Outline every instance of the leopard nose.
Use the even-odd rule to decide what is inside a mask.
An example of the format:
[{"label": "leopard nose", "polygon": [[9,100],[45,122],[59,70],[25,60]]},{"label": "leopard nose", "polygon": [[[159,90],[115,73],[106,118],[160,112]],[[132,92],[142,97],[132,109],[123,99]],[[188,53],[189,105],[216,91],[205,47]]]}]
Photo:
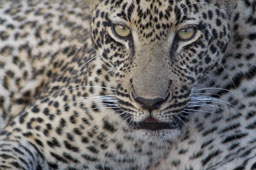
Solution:
[{"label": "leopard nose", "polygon": [[134,100],[138,103],[145,109],[151,110],[158,109],[160,106],[165,100],[164,98],[157,98],[149,99],[141,97],[135,97]]}]

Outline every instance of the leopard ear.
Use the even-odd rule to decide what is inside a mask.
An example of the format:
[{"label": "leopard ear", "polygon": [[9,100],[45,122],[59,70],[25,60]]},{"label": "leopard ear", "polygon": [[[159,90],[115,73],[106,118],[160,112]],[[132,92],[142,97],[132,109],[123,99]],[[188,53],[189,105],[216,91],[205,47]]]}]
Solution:
[{"label": "leopard ear", "polygon": [[97,5],[98,4],[103,0],[85,0],[85,2],[89,5],[90,9],[91,12]]},{"label": "leopard ear", "polygon": [[220,5],[224,10],[225,8],[226,13],[230,16],[231,16],[232,12],[234,9],[236,5],[238,0],[213,0],[214,3]]}]

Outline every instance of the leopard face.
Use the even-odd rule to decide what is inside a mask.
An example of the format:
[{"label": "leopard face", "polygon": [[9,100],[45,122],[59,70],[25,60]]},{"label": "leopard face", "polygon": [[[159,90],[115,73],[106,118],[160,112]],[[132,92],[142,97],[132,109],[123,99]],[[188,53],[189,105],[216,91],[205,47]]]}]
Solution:
[{"label": "leopard face", "polygon": [[116,96],[120,110],[120,115],[130,124],[132,128],[146,130],[171,130],[180,129],[191,113],[190,109],[197,98],[193,96],[193,88],[197,85],[198,81],[218,63],[226,52],[230,38],[227,7],[224,1],[188,1],[184,0],[174,1],[144,1],[140,0],[132,1],[126,1],[114,0],[101,2],[95,6],[91,25],[93,42],[101,58],[108,66],[110,71],[114,72],[116,81]]}]

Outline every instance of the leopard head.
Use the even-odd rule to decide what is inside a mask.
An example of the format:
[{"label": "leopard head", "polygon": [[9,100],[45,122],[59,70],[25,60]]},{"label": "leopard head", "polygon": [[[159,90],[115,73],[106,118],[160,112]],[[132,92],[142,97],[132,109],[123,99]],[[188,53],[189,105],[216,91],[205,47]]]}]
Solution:
[{"label": "leopard head", "polygon": [[92,34],[92,38],[99,56],[101,56],[102,61],[114,72],[116,84],[116,98],[121,109],[121,116],[135,129],[152,130],[169,130],[180,129],[189,116],[189,107],[193,90],[201,78],[214,68],[217,63],[222,59],[227,50],[230,39],[230,28],[229,23],[231,7],[236,2],[223,0],[204,0],[200,1],[194,0],[113,0],[103,0],[94,4],[92,10],[92,20],[91,24]]}]

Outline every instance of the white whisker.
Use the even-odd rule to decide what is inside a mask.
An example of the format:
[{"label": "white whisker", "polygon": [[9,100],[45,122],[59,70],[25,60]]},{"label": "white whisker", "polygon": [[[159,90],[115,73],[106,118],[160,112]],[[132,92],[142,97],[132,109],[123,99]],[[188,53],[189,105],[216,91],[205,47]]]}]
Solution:
[{"label": "white whisker", "polygon": [[184,110],[181,112],[186,114],[190,114],[194,113],[193,114],[198,113],[202,114],[201,113],[205,114],[212,113],[208,111],[204,111],[192,110]]},{"label": "white whisker", "polygon": [[[91,96],[85,97],[81,99],[76,102],[73,103],[74,105],[79,104],[83,104],[87,101],[92,101],[92,102],[104,104],[104,103],[107,104],[102,106],[98,106],[99,108],[101,107],[105,107],[105,108],[107,107],[120,108],[120,107],[117,102],[119,101],[116,98],[115,100],[115,95],[94,95],[96,96]],[[64,107],[69,107],[69,104],[65,104]],[[108,102],[110,103],[105,103]]]},{"label": "white whisker", "polygon": [[89,58],[87,62],[86,61],[85,65],[97,58],[101,56],[94,56],[96,57]]},{"label": "white whisker", "polygon": [[232,105],[228,102],[224,100],[216,98],[210,97],[204,97],[206,96],[200,97],[202,96],[198,97],[193,97],[192,95],[191,100],[194,101],[203,102],[207,102],[216,103],[223,104],[231,106]]},{"label": "white whisker", "polygon": [[[182,124],[185,124],[184,120],[182,120],[180,116],[175,116],[175,118],[179,120]],[[175,122],[175,121],[174,120],[174,122]],[[175,124],[175,126],[176,126],[176,125]]]},{"label": "white whisker", "polygon": [[220,109],[221,107],[215,105],[205,104],[190,104],[186,107],[188,108],[199,107],[206,107],[207,105],[207,107]]},{"label": "white whisker", "polygon": [[220,97],[220,95],[212,93],[206,92],[208,93],[199,93],[195,92],[194,91],[193,96],[197,97],[195,96],[213,96]]},{"label": "white whisker", "polygon": [[209,88],[203,88],[195,89],[195,91],[199,91],[210,90],[218,90],[230,92],[228,91],[231,91],[223,88],[211,87],[207,87]]},{"label": "white whisker", "polygon": [[202,110],[190,109],[185,108],[184,111],[188,111],[188,113],[195,112],[204,113],[208,113]]}]

